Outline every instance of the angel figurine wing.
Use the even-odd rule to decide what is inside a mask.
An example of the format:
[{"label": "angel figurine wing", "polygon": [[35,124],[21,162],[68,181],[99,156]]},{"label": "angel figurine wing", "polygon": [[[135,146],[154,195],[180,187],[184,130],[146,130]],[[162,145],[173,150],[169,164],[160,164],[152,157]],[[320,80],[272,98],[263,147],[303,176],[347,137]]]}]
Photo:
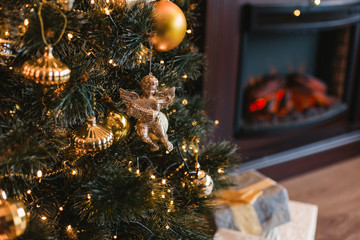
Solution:
[{"label": "angel figurine wing", "polygon": [[121,88],[119,89],[120,95],[120,96],[125,104],[127,106],[131,104],[131,102],[140,98],[139,95],[135,92],[125,90]]},{"label": "angel figurine wing", "polygon": [[175,97],[175,87],[173,87],[166,90],[158,92],[155,96],[156,100],[157,98],[157,103],[160,109],[162,109],[168,107],[172,102]]}]

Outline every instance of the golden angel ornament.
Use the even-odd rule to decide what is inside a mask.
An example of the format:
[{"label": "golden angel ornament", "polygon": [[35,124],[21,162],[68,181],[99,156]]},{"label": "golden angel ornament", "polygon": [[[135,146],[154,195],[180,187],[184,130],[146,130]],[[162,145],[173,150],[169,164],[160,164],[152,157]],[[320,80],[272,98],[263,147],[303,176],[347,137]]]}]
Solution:
[{"label": "golden angel ornament", "polygon": [[[121,98],[126,105],[127,110],[127,114],[138,119],[135,129],[137,133],[143,141],[151,145],[151,150],[155,151],[159,150],[159,146],[153,141],[150,135],[156,136],[164,145],[169,152],[172,151],[173,147],[172,143],[168,139],[166,125],[167,124],[162,116],[160,110],[169,106],[172,102],[175,96],[175,86],[166,90],[158,92],[157,90],[158,86],[158,79],[150,73],[150,74],[141,79],[141,86],[142,94],[140,97],[136,92],[127,91],[121,88],[119,89]],[[166,116],[165,118],[167,122]]]}]

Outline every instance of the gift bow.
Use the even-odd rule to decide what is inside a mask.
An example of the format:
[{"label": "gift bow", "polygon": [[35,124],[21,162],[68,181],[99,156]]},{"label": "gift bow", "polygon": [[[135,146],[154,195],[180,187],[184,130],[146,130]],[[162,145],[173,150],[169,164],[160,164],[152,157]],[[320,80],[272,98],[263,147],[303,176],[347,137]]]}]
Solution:
[{"label": "gift bow", "polygon": [[233,216],[233,220],[236,227],[242,232],[250,234],[259,235],[262,233],[262,229],[261,224],[258,218],[255,210],[253,204],[263,193],[263,190],[276,185],[276,182],[269,178],[264,179],[239,190],[225,190],[219,193],[218,196],[220,203],[228,205],[230,208]]},{"label": "gift bow", "polygon": [[265,190],[265,189],[276,185],[275,181],[269,178],[265,178],[265,179],[238,190],[225,190],[219,193],[218,197],[222,202],[227,203],[239,203],[252,204],[263,194],[263,190]]}]

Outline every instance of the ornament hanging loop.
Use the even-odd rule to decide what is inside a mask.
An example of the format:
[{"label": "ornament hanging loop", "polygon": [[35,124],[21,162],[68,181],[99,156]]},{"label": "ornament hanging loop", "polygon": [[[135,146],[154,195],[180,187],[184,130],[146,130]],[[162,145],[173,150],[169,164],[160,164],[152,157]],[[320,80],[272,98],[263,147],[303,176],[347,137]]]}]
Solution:
[{"label": "ornament hanging loop", "polygon": [[62,30],[58,39],[53,43],[48,43],[47,39],[46,38],[45,33],[44,24],[42,16],[42,8],[45,3],[51,6],[53,6],[52,4],[45,2],[41,2],[38,11],[38,15],[40,23],[41,29],[42,38],[45,45],[48,46],[52,45],[53,46],[57,44],[61,39],[65,32],[67,24],[67,18],[65,14],[59,9],[56,6],[55,9],[63,16],[64,20],[64,24]]},{"label": "ornament hanging loop", "polygon": [[153,45],[152,41],[149,41],[150,48],[149,55],[150,55],[149,58],[149,75],[152,75],[152,59]]}]

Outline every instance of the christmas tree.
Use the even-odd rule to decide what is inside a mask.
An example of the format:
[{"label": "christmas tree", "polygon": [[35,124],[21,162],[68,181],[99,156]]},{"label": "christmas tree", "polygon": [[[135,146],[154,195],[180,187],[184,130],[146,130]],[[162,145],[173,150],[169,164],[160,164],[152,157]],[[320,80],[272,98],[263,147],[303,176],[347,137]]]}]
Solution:
[{"label": "christmas tree", "polygon": [[47,0],[3,0],[0,4],[0,90],[0,187],[7,196],[2,197],[0,208],[0,239],[7,239],[184,239],[211,239],[214,235],[210,222],[213,205],[214,191],[228,184],[227,170],[237,162],[236,148],[227,142],[213,143],[208,142],[211,130],[216,124],[206,116],[200,90],[204,61],[204,57],[195,44],[200,30],[198,16],[197,1],[185,0],[148,2],[124,0]]}]

